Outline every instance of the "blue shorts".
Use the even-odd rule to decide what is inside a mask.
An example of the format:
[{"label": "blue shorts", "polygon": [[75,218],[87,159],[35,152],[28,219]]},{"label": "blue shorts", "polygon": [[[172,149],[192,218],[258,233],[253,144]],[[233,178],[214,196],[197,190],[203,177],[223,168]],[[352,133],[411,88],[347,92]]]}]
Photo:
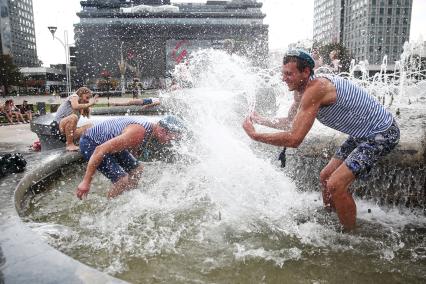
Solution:
[{"label": "blue shorts", "polygon": [[[139,162],[128,150],[124,150],[118,153],[110,154],[106,154],[97,169],[110,180],[114,183],[127,174],[131,171],[139,166]],[[87,136],[83,135],[80,140],[79,146],[84,159],[87,161],[89,160],[98,144],[89,138]]]},{"label": "blue shorts", "polygon": [[387,155],[398,144],[400,136],[400,131],[398,126],[395,121],[394,121],[388,129],[371,137],[361,138],[355,138],[350,136],[335,153],[334,158],[341,160],[344,160],[345,163],[357,178],[366,179],[369,175],[372,168],[376,163],[380,157]]},{"label": "blue shorts", "polygon": [[153,103],[153,100],[151,99],[143,99],[143,101],[142,105],[148,105]]}]

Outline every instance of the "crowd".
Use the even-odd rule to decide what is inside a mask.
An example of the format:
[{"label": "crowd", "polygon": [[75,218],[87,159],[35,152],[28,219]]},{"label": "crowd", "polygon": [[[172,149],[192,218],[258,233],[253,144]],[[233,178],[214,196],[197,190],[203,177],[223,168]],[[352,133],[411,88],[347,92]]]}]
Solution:
[{"label": "crowd", "polygon": [[340,58],[340,54],[339,50],[331,50],[328,56],[328,60],[329,64],[324,63],[324,58],[322,57],[317,49],[313,49],[312,52],[312,57],[314,61],[315,65],[314,66],[314,71],[316,71],[320,69],[325,69],[331,71],[332,73],[339,74],[342,70],[342,66]]}]

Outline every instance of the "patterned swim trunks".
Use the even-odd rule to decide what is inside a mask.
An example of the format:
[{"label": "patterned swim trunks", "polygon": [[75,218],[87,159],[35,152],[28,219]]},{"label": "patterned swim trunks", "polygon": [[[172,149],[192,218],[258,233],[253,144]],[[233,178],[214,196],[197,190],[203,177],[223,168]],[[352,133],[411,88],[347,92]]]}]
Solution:
[{"label": "patterned swim trunks", "polygon": [[394,121],[391,126],[386,130],[370,137],[360,138],[349,137],[335,153],[334,158],[344,160],[345,163],[357,178],[363,179],[367,179],[372,168],[377,162],[379,158],[388,154],[398,144],[400,136],[400,130],[394,119]]}]

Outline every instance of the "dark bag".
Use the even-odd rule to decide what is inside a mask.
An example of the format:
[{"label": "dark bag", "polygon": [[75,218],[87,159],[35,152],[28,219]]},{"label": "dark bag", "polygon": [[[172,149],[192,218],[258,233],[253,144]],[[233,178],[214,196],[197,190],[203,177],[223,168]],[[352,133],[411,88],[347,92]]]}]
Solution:
[{"label": "dark bag", "polygon": [[20,153],[15,153],[11,154],[9,153],[4,155],[0,155],[0,177],[2,177],[8,175],[6,174],[23,172],[25,169],[27,163],[22,154]]}]

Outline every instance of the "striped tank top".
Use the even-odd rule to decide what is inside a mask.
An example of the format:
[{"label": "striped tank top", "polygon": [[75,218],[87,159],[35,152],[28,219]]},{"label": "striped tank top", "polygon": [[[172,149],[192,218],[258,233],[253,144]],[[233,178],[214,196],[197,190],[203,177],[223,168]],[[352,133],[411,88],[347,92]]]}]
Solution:
[{"label": "striped tank top", "polygon": [[80,117],[80,113],[78,110],[74,111],[74,109],[72,107],[70,99],[73,97],[77,97],[78,99],[78,95],[75,93],[71,94],[73,95],[68,96],[64,102],[60,105],[55,115],[55,117],[54,121],[55,121],[59,124],[62,119],[74,113],[79,117]]},{"label": "striped tank top", "polygon": [[101,122],[90,128],[85,132],[84,136],[89,138],[97,144],[99,145],[104,143],[107,141],[120,135],[126,127],[132,124],[139,124],[145,128],[144,142],[143,140],[142,145],[144,145],[150,136],[152,132],[153,128],[153,123],[146,120],[146,119],[138,117],[123,117],[119,118],[115,118],[111,119]]},{"label": "striped tank top", "polygon": [[372,96],[368,94],[366,90],[356,85],[351,81],[338,76],[321,75],[319,76],[313,76],[313,78],[323,77],[331,81],[336,88],[337,98],[335,103],[327,106],[321,106],[317,115],[317,119],[323,124],[327,126],[356,138],[368,137],[387,130],[391,125],[393,121],[393,117],[391,113]]}]

